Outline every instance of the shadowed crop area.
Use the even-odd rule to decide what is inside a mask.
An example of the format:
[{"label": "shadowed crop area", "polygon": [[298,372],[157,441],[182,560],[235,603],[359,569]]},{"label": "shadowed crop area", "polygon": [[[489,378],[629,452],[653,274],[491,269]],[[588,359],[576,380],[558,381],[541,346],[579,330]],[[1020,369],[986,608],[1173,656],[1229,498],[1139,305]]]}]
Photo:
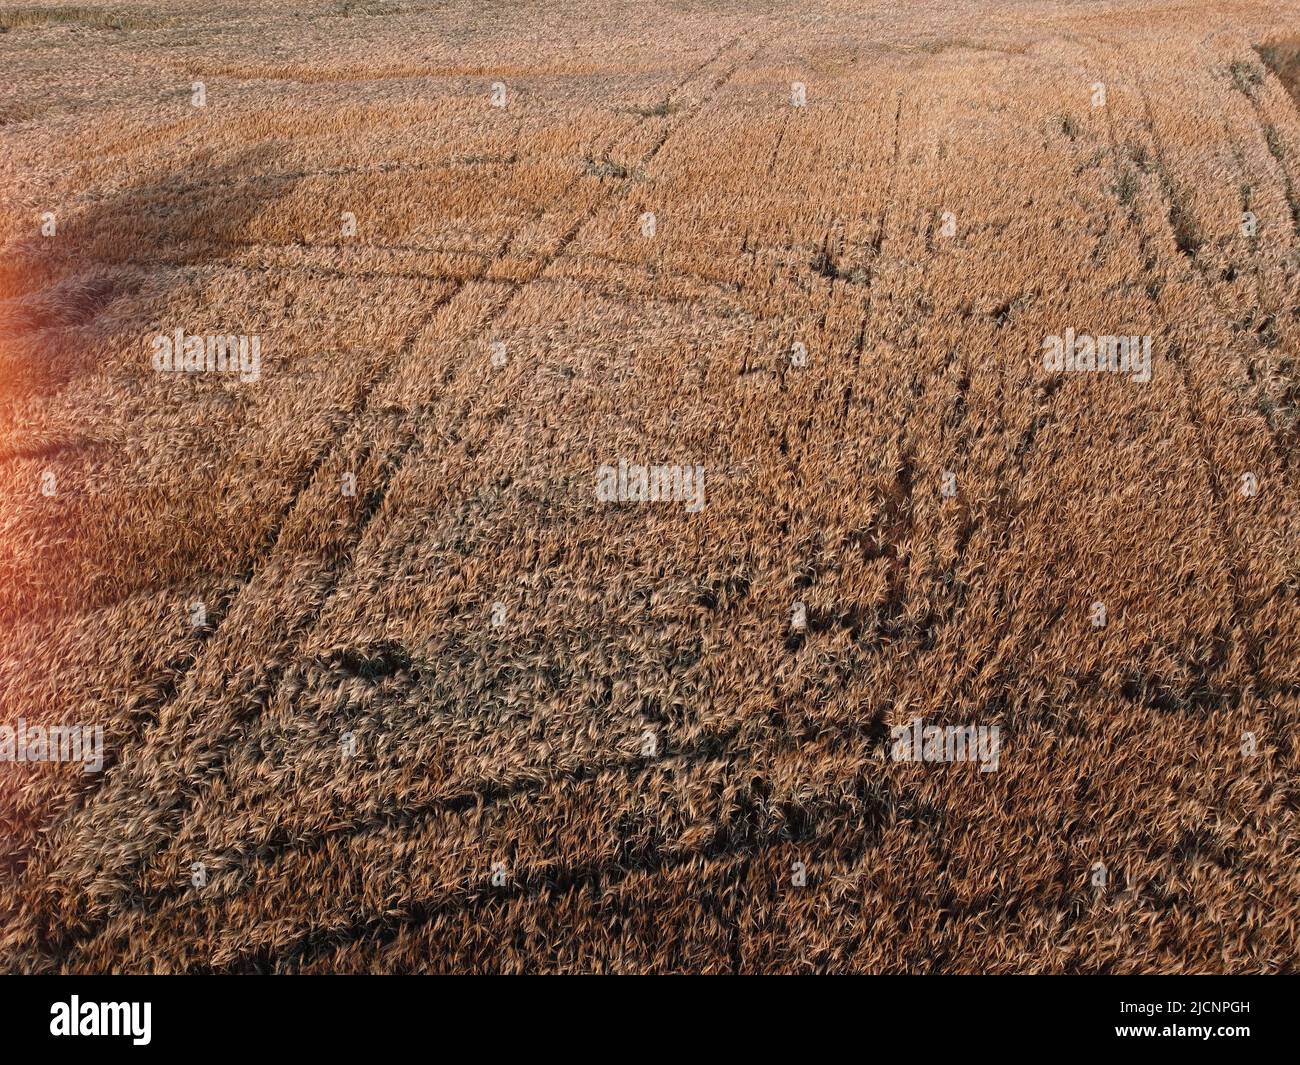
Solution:
[{"label": "shadowed crop area", "polygon": [[1040,0],[544,2],[87,3],[0,7],[0,646],[0,969],[12,972],[1294,973],[1300,908],[1300,3]]}]

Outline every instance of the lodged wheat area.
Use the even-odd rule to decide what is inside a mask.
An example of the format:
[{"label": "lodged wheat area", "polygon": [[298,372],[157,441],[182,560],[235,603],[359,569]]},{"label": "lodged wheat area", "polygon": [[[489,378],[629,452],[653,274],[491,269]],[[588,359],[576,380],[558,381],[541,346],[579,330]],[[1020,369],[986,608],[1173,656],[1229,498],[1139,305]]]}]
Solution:
[{"label": "lodged wheat area", "polygon": [[1300,104],[1300,3],[1290,0],[670,2],[134,2],[0,7],[0,791],[0,969],[18,972],[1295,972],[1300,918]]}]

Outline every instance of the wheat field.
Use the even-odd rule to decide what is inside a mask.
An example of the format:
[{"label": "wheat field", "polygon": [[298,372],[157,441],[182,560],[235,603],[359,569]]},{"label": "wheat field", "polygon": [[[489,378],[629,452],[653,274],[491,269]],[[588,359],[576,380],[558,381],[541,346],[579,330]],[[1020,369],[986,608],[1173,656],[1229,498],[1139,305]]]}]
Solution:
[{"label": "wheat field", "polygon": [[[0,936],[0,968],[12,972],[1295,973],[1300,904],[1300,2],[1054,0],[541,2],[85,2],[0,8],[0,716]],[[76,725],[102,729],[101,764],[40,756],[32,732]],[[931,727],[972,738],[967,751],[901,742]],[[1119,369],[1076,353],[1132,336]],[[213,365],[211,338],[230,338],[231,365]]]}]

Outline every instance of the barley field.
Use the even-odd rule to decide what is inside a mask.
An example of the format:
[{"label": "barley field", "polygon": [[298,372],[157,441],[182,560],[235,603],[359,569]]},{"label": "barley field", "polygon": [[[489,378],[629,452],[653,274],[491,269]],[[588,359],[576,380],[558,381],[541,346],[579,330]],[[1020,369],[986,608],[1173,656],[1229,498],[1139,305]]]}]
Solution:
[{"label": "barley field", "polygon": [[[0,7],[0,962],[6,972],[1284,973],[1300,968],[1300,1],[722,0],[131,2]],[[54,757],[74,726],[83,756]]]}]

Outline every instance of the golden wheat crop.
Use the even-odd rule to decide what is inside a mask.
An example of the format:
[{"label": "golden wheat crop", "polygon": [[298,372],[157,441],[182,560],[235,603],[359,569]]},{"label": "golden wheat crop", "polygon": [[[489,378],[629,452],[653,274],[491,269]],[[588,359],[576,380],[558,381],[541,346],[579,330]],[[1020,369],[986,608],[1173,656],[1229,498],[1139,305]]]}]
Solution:
[{"label": "golden wheat crop", "polygon": [[[0,761],[0,967],[10,971],[1295,972],[1300,894],[1300,44],[1296,0],[987,3],[740,0],[392,3],[87,2],[0,10],[0,724],[103,727],[102,769],[56,761]],[[914,721],[998,731],[997,765],[898,758],[895,737]],[[1050,370],[1049,340],[1147,337],[1151,373]],[[193,338],[254,337],[255,371],[158,372],[152,358]],[[640,467],[674,471],[659,502],[626,498]]]}]

